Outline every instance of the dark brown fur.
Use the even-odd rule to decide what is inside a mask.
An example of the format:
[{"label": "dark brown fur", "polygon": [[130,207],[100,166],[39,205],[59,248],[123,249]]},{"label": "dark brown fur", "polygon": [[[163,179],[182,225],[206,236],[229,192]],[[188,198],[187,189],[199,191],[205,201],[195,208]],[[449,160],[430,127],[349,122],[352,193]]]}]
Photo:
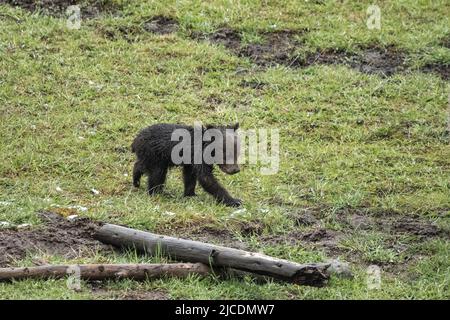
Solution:
[{"label": "dark brown fur", "polygon": [[[185,129],[189,131],[193,137],[194,132],[194,128],[190,126],[174,124],[156,124],[143,129],[134,140],[132,144],[132,150],[137,156],[133,171],[133,183],[135,187],[139,187],[142,175],[148,174],[148,193],[152,194],[162,191],[165,182],[168,169],[175,166],[180,166],[183,168],[184,196],[195,196],[195,188],[198,181],[202,188],[210,194],[219,202],[229,206],[237,206],[241,205],[241,200],[232,197],[224,187],[218,182],[213,173],[213,164],[208,164],[204,162],[197,164],[193,164],[194,155],[193,138],[192,141],[192,149],[191,159],[193,160],[188,163],[176,164],[171,160],[172,149],[180,142],[171,140],[172,134],[176,129]],[[233,174],[239,172],[239,167],[237,164],[237,156],[234,157],[235,163],[219,164],[219,168],[227,174]],[[228,127],[222,126],[202,128],[203,131],[211,128],[220,130],[225,135],[225,130],[230,129],[237,130],[238,124]],[[211,142],[203,142],[203,149]],[[226,150],[224,150],[224,155],[226,154]]]}]

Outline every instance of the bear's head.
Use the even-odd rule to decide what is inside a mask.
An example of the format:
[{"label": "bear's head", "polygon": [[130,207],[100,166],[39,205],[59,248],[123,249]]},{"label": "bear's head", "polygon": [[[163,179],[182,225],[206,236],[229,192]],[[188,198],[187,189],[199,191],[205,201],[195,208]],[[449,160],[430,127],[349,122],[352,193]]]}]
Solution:
[{"label": "bear's head", "polygon": [[[237,132],[239,127],[239,123],[227,126],[216,126],[210,125],[206,126],[206,130],[205,133],[214,145],[217,149],[213,149],[211,153],[215,160],[214,161],[224,173],[232,175],[237,173],[240,171],[240,167],[238,163],[238,159],[240,154],[240,138]],[[220,153],[216,153],[216,150],[220,150]]]}]

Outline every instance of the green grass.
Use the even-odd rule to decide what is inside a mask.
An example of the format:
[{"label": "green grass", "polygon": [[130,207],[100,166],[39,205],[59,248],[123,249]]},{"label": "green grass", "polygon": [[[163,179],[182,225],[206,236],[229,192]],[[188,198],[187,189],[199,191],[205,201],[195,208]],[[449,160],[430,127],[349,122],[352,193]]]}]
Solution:
[{"label": "green grass", "polygon": [[[104,287],[114,292],[164,290],[171,298],[242,299],[356,299],[360,298],[379,299],[449,299],[450,249],[448,237],[423,240],[413,237],[402,239],[416,258],[406,263],[403,255],[392,248],[392,235],[385,231],[361,232],[349,231],[339,218],[344,210],[364,210],[369,215],[417,216],[434,220],[441,228],[449,230],[450,196],[450,149],[447,135],[449,84],[435,75],[414,70],[387,78],[363,74],[343,66],[313,66],[301,69],[290,69],[282,66],[265,69],[255,68],[248,59],[235,57],[223,47],[193,40],[188,36],[194,31],[210,32],[225,24],[243,33],[245,41],[258,42],[260,32],[279,29],[307,29],[299,54],[326,48],[340,48],[351,52],[370,44],[395,45],[408,53],[409,64],[418,67],[428,62],[450,63],[450,50],[438,44],[449,32],[448,1],[406,1],[379,1],[382,15],[382,30],[368,30],[365,24],[367,3],[322,1],[297,2],[257,1],[208,1],[174,1],[168,2],[130,1],[123,4],[123,14],[82,21],[81,30],[67,30],[64,20],[0,5],[0,191],[0,200],[11,204],[0,204],[0,221],[40,224],[35,212],[55,206],[81,205],[89,209],[82,214],[92,218],[149,230],[189,229],[191,225],[206,225],[231,231],[255,250],[300,262],[324,261],[329,258],[351,258],[356,277],[352,280],[333,278],[326,288],[312,288],[278,283],[256,284],[251,279],[222,281],[214,278],[166,279],[142,283],[127,281],[107,282]],[[247,165],[237,176],[217,175],[231,193],[243,199],[246,211],[233,217],[233,210],[217,204],[200,189],[197,198],[183,199],[179,170],[171,171],[165,193],[152,198],[146,196],[144,189],[134,190],[130,180],[133,158],[129,149],[132,139],[141,128],[157,122],[193,123],[198,120],[207,123],[231,123],[238,120],[243,128],[280,128],[280,169],[276,175],[262,176],[258,166]],[[320,224],[331,230],[345,230],[346,236],[338,245],[343,251],[332,255],[311,246],[266,243],[258,236],[246,237],[240,234],[239,224],[259,220],[264,226],[261,237],[287,234],[298,229],[288,215],[306,206],[321,212]],[[65,280],[24,281],[0,285],[0,298],[55,298],[59,299],[98,298],[86,282],[81,292],[74,292],[66,288]],[[174,34],[161,36],[145,32],[141,22],[157,14],[174,16],[180,23],[180,30]],[[95,254],[72,261],[43,255],[51,262],[148,262],[157,260],[126,253],[118,256]],[[394,266],[395,272],[383,271],[381,290],[367,290],[365,267],[373,262]],[[239,86],[242,80],[255,80],[269,84],[260,90]],[[20,24],[2,15],[20,18]],[[99,196],[89,192],[93,188],[100,190]],[[32,264],[31,259],[16,264]],[[119,28],[130,33],[125,37]],[[117,36],[108,38],[108,31]]]}]

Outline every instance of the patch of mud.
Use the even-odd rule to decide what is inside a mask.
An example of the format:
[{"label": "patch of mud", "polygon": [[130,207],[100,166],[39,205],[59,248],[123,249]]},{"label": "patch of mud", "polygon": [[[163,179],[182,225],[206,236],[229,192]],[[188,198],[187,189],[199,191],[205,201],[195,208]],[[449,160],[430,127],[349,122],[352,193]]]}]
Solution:
[{"label": "patch of mud", "polygon": [[149,20],[144,23],[144,28],[147,32],[151,32],[157,34],[162,34],[160,35],[173,33],[177,31],[179,27],[179,24],[177,20],[171,17],[161,16],[155,16]]},{"label": "patch of mud", "polygon": [[240,49],[238,55],[240,56],[247,57],[258,65],[263,66],[284,65],[290,67],[295,66],[299,63],[298,58],[295,54],[296,47],[300,46],[300,42],[295,38],[299,33],[298,31],[286,30],[282,30],[263,34],[264,41],[260,44],[249,44]]},{"label": "patch of mud", "polygon": [[432,223],[411,218],[404,218],[399,220],[395,221],[391,224],[389,224],[394,231],[398,233],[403,233],[415,235],[428,238],[443,235],[446,233],[436,225]]},{"label": "patch of mud", "polygon": [[375,214],[360,212],[356,210],[344,210],[344,211],[337,213],[337,221],[350,228],[356,230],[371,230],[383,232],[392,235],[403,235],[405,234],[417,236],[420,238],[430,238],[437,237],[450,238],[450,231],[443,229],[433,222],[424,218],[416,216],[402,216],[397,213],[391,212],[381,213]]},{"label": "patch of mud", "polygon": [[227,28],[222,28],[210,35],[194,34],[193,37],[200,39],[207,39],[211,42],[217,44],[222,45],[228,49],[236,53],[240,52],[241,45],[241,41],[242,41],[240,33],[238,31]]},{"label": "patch of mud", "polygon": [[265,67],[272,66],[278,64],[292,66],[296,64],[297,58],[295,55],[295,50],[301,43],[297,40],[297,36],[303,34],[305,31],[291,30],[282,30],[271,32],[261,33],[262,43],[257,43],[243,44],[241,35],[238,31],[228,28],[222,28],[209,35],[195,33],[191,36],[196,39],[207,40],[215,44],[222,45],[229,50],[238,56],[248,58],[256,64]]},{"label": "patch of mud", "polygon": [[430,63],[428,63],[421,68],[421,71],[427,73],[433,73],[438,74],[441,78],[445,80],[449,80],[450,78],[450,64]]},{"label": "patch of mud", "polygon": [[12,6],[17,7],[33,12],[39,11],[47,15],[58,17],[66,16],[66,11],[69,6],[74,5],[79,5],[81,14],[81,18],[93,18],[105,13],[108,14],[115,13],[121,9],[115,2],[111,1],[95,0],[85,1],[82,3],[76,0],[0,0],[0,4],[6,3]]},{"label": "patch of mud", "polygon": [[303,66],[308,66],[316,64],[341,64],[346,65],[363,73],[370,74],[375,74],[386,77],[404,70],[406,69],[405,60],[405,54],[393,46],[389,46],[385,48],[377,46],[371,46],[363,49],[359,54],[346,52],[341,50],[329,50],[319,51],[306,57],[306,59],[300,63]]},{"label": "patch of mud", "polygon": [[43,252],[48,254],[59,255],[69,259],[79,256],[81,252],[86,251],[95,252],[99,251],[112,252],[112,247],[103,244],[92,237],[101,224],[90,220],[86,218],[79,218],[70,221],[55,213],[49,212],[43,212],[39,214],[44,224],[42,227],[34,229],[16,230],[0,230],[0,267],[8,266],[12,261],[23,259],[28,252]]},{"label": "patch of mud", "polygon": [[317,64],[343,64],[364,73],[371,74],[376,74],[385,77],[390,76],[406,69],[405,58],[405,53],[393,46],[383,47],[376,45],[369,46],[361,49],[359,53],[351,53],[341,50],[326,49],[309,55],[303,58],[299,57],[295,52],[302,44],[301,37],[308,30],[282,30],[271,32],[267,32],[260,34],[263,42],[259,43],[242,44],[242,35],[237,31],[229,28],[222,28],[211,34],[203,34],[193,33],[192,38],[207,40],[215,44],[222,45],[236,55],[242,57],[247,57],[257,65],[264,67],[269,67],[275,65],[282,65],[290,67],[306,67]]}]

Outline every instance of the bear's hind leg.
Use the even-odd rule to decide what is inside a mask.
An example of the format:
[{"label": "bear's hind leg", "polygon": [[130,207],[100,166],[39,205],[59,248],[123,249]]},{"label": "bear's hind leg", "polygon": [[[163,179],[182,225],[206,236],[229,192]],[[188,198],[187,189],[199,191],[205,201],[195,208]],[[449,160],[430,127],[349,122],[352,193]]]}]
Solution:
[{"label": "bear's hind leg", "polygon": [[167,167],[155,166],[156,167],[149,168],[148,171],[148,191],[149,195],[161,192],[163,189],[168,169]]},{"label": "bear's hind leg", "polygon": [[188,165],[187,165],[183,167],[183,171],[184,191],[184,196],[188,197],[191,196],[195,196],[195,190],[197,179],[194,171],[192,166]]},{"label": "bear's hind leg", "polygon": [[140,185],[140,180],[145,171],[145,168],[143,164],[140,160],[137,160],[134,165],[133,172],[133,183],[134,187],[138,188]]}]

